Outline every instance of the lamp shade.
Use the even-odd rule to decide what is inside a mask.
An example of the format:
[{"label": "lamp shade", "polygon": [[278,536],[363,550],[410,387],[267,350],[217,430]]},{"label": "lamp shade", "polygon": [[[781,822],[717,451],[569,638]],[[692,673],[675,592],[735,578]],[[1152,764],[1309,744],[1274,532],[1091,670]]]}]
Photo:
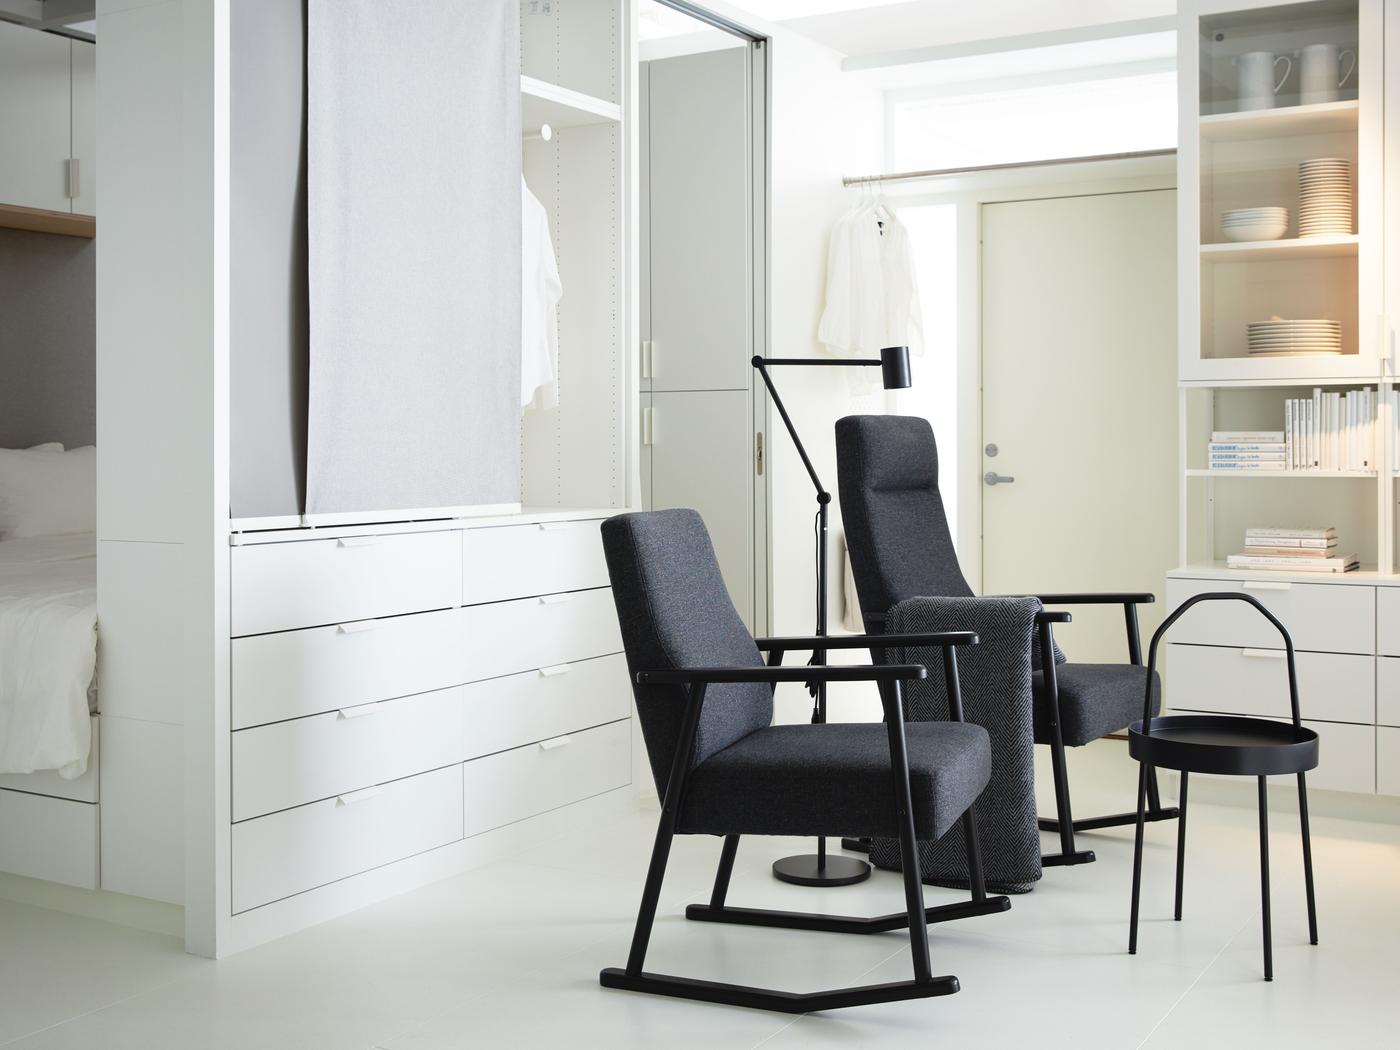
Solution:
[{"label": "lamp shade", "polygon": [[909,349],[906,345],[882,348],[880,352],[883,382],[884,388],[888,390],[909,388],[912,384],[909,355]]}]

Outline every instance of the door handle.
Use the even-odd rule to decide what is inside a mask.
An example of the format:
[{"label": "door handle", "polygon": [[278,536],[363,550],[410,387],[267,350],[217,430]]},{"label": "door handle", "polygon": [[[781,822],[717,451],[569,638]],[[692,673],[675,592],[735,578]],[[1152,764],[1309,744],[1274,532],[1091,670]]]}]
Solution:
[{"label": "door handle", "polygon": [[1016,482],[1014,476],[1001,475],[989,470],[983,477],[984,483],[989,486],[995,486],[999,484],[1008,484]]}]

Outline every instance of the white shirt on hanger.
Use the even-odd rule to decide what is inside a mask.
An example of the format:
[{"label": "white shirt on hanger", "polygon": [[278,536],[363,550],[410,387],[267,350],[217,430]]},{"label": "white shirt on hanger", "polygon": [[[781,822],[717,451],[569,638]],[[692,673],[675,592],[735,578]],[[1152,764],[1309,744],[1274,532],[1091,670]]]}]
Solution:
[{"label": "white shirt on hanger", "polygon": [[557,307],[562,295],[562,286],[550,235],[548,213],[529,188],[522,175],[522,252],[521,407],[552,408],[558,405],[557,369],[558,351]]}]

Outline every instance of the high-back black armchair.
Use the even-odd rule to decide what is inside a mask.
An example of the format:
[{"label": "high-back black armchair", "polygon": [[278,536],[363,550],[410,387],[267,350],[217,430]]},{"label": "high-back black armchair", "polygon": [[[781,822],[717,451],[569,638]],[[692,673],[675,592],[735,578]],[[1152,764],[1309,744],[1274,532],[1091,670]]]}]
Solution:
[{"label": "high-back black armchair", "polygon": [[[925,924],[1007,909],[1008,898],[985,895],[972,806],[989,778],[991,749],[985,729],[962,722],[960,702],[954,702],[952,721],[904,725],[901,683],[926,676],[923,665],[781,667],[788,650],[919,646],[938,647],[956,699],[956,647],[977,642],[972,632],[893,637],[753,639],[726,592],[710,541],[699,515],[689,509],[619,515],[602,524],[602,537],[637,707],[662,810],[627,966],[602,970],[599,981],[607,987],[788,1012],[803,1012],[948,994],[959,990],[955,976],[933,977]],[[679,833],[724,836],[711,902],[687,907],[691,920],[862,934],[909,928],[914,979],[880,985],[796,993],[645,972],[644,963],[672,838]],[[726,899],[740,835],[884,835],[900,839],[904,863],[905,912],[870,919],[732,907]],[[881,687],[886,723],[771,725],[774,687],[779,683],[870,680]],[[925,909],[916,852],[917,838],[938,838],[961,820],[970,862],[972,900]]]},{"label": "high-back black armchair", "polygon": [[[884,630],[885,613],[905,599],[927,596],[969,596],[973,593],[960,569],[938,487],[938,455],[933,431],[927,420],[915,416],[847,416],[836,423],[839,498],[852,570],[867,631]],[[1048,609],[1038,614],[1032,652],[1035,742],[1050,747],[1058,816],[1038,821],[1041,828],[1059,833],[1061,853],[1041,857],[1045,866],[1081,864],[1096,860],[1093,851],[1075,849],[1074,832],[1136,823],[1136,813],[1073,820],[1064,748],[1083,745],[1124,729],[1139,716],[1150,672],[1142,665],[1136,606],[1156,601],[1151,593],[1036,594],[1043,606],[1105,604],[1124,607],[1128,664],[1080,664],[1067,661],[1053,640],[1053,622],[1069,622],[1069,613]],[[1161,806],[1155,774],[1149,770],[1149,820],[1173,819],[1178,810]],[[1151,694],[1154,714],[1160,706],[1160,684],[1153,673]]]}]

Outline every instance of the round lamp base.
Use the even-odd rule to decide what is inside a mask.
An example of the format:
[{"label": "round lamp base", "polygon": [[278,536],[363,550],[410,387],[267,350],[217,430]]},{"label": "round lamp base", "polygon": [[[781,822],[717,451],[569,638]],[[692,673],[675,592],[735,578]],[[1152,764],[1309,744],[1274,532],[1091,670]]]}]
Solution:
[{"label": "round lamp base", "polygon": [[836,887],[856,884],[869,878],[872,868],[866,861],[839,855],[826,855],[823,865],[819,867],[819,857],[813,854],[786,857],[774,862],[772,868],[775,878],[794,885]]}]

